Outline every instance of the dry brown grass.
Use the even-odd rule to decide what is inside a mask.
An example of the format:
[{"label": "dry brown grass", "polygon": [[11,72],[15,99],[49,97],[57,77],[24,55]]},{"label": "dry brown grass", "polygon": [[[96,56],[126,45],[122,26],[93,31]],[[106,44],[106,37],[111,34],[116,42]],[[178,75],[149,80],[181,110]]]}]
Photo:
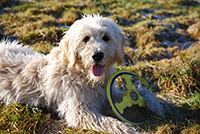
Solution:
[{"label": "dry brown grass", "polygon": [[160,91],[166,92],[170,91],[179,96],[185,96],[188,92],[193,93],[194,91],[199,92],[200,90],[200,82],[199,84],[200,78],[200,70],[199,72],[200,64],[200,42],[196,43],[188,49],[177,53],[177,56],[170,59],[163,59],[159,61],[151,62],[147,62],[144,64],[139,63],[137,64],[138,65],[126,67],[130,69],[131,69],[135,72],[137,72],[141,75],[145,77],[148,77],[148,80],[152,83],[157,82],[157,83],[159,87]]}]

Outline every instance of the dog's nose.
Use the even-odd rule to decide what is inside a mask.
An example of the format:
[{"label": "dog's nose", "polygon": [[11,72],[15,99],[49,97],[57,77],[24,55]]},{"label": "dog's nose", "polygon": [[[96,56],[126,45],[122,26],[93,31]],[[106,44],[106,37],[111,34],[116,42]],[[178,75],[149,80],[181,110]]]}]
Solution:
[{"label": "dog's nose", "polygon": [[103,52],[99,52],[95,54],[92,56],[92,57],[95,62],[100,62],[103,58],[104,57],[104,53]]}]

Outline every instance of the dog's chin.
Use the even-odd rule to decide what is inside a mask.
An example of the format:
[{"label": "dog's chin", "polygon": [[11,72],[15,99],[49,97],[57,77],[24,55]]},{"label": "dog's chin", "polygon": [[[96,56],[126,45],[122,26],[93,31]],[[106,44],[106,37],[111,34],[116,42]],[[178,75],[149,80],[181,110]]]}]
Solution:
[{"label": "dog's chin", "polygon": [[104,73],[100,76],[94,76],[91,72],[90,77],[90,83],[91,81],[93,85],[99,84],[97,85],[101,84],[100,85],[104,84],[105,80],[105,73]]}]

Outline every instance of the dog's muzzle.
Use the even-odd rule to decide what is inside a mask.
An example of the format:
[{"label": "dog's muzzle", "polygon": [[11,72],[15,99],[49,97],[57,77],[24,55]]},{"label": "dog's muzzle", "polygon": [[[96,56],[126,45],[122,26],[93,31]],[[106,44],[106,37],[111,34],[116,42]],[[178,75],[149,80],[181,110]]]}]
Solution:
[{"label": "dog's muzzle", "polygon": [[102,52],[97,52],[99,53],[95,53],[92,57],[95,62],[94,66],[93,64],[91,68],[92,70],[93,75],[97,77],[101,76],[103,73],[104,66],[100,64],[99,63],[103,60],[104,56],[104,53]]}]

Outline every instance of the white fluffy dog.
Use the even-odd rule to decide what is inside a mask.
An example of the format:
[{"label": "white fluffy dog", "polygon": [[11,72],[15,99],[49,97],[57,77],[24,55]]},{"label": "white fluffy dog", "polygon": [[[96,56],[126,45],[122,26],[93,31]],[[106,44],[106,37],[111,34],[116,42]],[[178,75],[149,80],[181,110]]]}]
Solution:
[{"label": "white fluffy dog", "polygon": [[[47,107],[58,113],[58,115],[66,120],[68,126],[79,128],[91,128],[97,131],[102,131],[110,133],[131,133],[136,132],[135,128],[114,118],[103,115],[103,111],[110,107],[106,95],[106,86],[108,78],[114,71],[113,63],[122,63],[124,54],[123,47],[129,43],[126,36],[112,20],[96,15],[85,15],[82,19],[75,22],[65,34],[58,47],[53,48],[49,55],[43,55],[33,51],[26,47],[22,47],[22,44],[18,44],[18,42],[2,41],[0,44],[0,100],[9,105],[12,102],[27,103],[29,106],[42,105]],[[148,109],[158,115],[163,116],[163,109],[152,93],[144,89],[137,90],[143,97],[146,103]],[[115,96],[121,96],[123,95],[116,91]]]}]

